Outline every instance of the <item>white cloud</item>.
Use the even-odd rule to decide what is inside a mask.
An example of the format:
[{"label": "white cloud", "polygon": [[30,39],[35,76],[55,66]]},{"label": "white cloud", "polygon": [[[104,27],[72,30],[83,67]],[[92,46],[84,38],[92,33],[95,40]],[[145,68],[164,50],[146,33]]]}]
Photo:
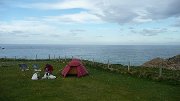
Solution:
[{"label": "white cloud", "polygon": [[[136,1],[132,0],[113,0],[111,3],[110,0],[106,0],[104,1],[100,1],[103,2],[100,6],[96,6],[100,9],[101,9],[104,14],[103,15],[99,14],[96,15],[98,15],[103,19],[107,21],[109,21],[117,23],[121,23],[138,22],[144,22],[156,20],[170,18],[168,17],[173,17],[180,16],[180,10],[176,10],[179,8],[180,4],[179,0],[163,0],[163,2],[157,2],[157,0],[140,0]],[[107,5],[104,5],[105,4]],[[174,5],[175,4],[177,5]]]},{"label": "white cloud", "polygon": [[92,14],[85,12],[79,12],[81,13],[71,14],[56,16],[47,16],[43,18],[43,20],[48,21],[57,22],[72,23],[72,22],[77,23],[101,23],[102,21],[100,18]]},{"label": "white cloud", "polygon": [[56,30],[56,28],[45,23],[39,21],[35,21],[21,20],[17,20],[19,21],[5,22],[1,22],[0,27],[0,34],[4,36],[11,36],[9,37],[16,36],[22,36],[37,35],[42,34],[40,35],[45,35],[48,33],[46,32],[53,33],[57,33]]},{"label": "white cloud", "polygon": [[45,10],[49,10],[64,9],[68,9],[79,8],[86,9],[90,9],[94,6],[89,2],[87,1],[89,0],[62,0],[62,1],[50,3],[39,3],[25,4],[18,5],[19,7],[26,8],[40,9]]},{"label": "white cloud", "polygon": [[131,20],[134,22],[148,22],[153,20],[147,16],[151,14],[145,10],[138,10],[134,12],[138,15],[138,16]]},{"label": "white cloud", "polygon": [[44,10],[65,9],[82,8],[81,9],[87,10],[87,12],[83,14],[83,13],[71,15],[64,15],[64,17],[61,17],[62,19],[67,18],[72,19],[72,21],[78,21],[81,19],[80,18],[86,20],[84,17],[82,18],[80,17],[82,16],[87,16],[94,19],[95,18],[100,18],[105,21],[119,23],[129,23],[133,22],[133,23],[153,21],[153,20],[164,19],[171,17],[176,17],[180,16],[180,11],[179,9],[180,5],[180,1],[178,0],[165,0],[161,1],[153,0],[136,0],[138,1],[130,0],[98,0],[94,1],[90,0],[62,0],[64,1],[49,3],[40,3],[26,4],[20,5],[21,7],[28,8],[40,9]]},{"label": "white cloud", "polygon": [[[146,38],[152,42],[155,40],[148,39],[149,37],[143,37],[146,36],[154,36],[158,37],[161,33],[166,33],[167,30],[161,28],[166,28],[167,24],[171,24],[171,20],[166,20],[170,18],[176,20],[180,15],[180,11],[179,9],[180,5],[180,1],[176,0],[165,0],[161,1],[153,0],[136,0],[138,1],[130,0],[62,0],[54,2],[51,1],[45,2],[43,0],[39,1],[33,1],[25,3],[27,1],[20,1],[16,4],[14,0],[14,3],[7,3],[5,9],[15,9],[11,11],[14,13],[18,12],[23,13],[15,17],[14,20],[7,18],[5,22],[0,22],[0,40],[10,39],[16,38],[18,39],[28,37],[31,39],[36,38],[36,42],[43,39],[45,43],[47,39],[48,40],[53,40],[54,43],[59,42],[64,42],[68,41],[69,43],[78,42],[76,43],[85,42],[103,42],[101,43],[121,42],[119,38],[123,38],[115,36],[123,33],[124,37],[124,42],[131,39],[135,41],[139,41],[139,36],[141,36],[143,41],[146,40],[142,38]],[[119,27],[121,27],[125,30],[118,33],[115,29]],[[143,23],[147,26],[136,26],[137,23]],[[99,25],[106,30],[98,30]],[[119,26],[113,23],[123,24],[125,25]],[[27,9],[29,9],[30,13],[24,12]],[[179,22],[178,22],[173,26],[179,26]],[[129,24],[132,24],[133,28],[129,28]],[[157,25],[160,29],[154,29]],[[136,34],[129,33],[128,34],[129,30]],[[20,8],[16,10],[17,4]],[[159,19],[161,24],[157,24]],[[7,12],[6,11],[7,15],[12,12]],[[172,29],[168,27],[168,31],[171,32],[169,29]],[[58,10],[60,10],[60,14],[58,14]],[[75,41],[74,37],[78,37]],[[37,12],[32,12],[37,9]],[[151,21],[153,23],[146,23]],[[16,19],[22,19],[20,20],[15,20]],[[133,35],[135,36],[130,36],[130,34]],[[16,7],[11,7],[15,5]],[[110,23],[103,23],[108,22]],[[85,30],[85,32],[82,31]]]},{"label": "white cloud", "polygon": [[[85,36],[84,32],[87,30],[81,29],[75,29],[69,28],[63,29],[66,27],[63,27],[63,28],[56,25],[50,24],[49,22],[45,22],[45,21],[33,18],[33,20],[22,20],[7,22],[0,22],[0,42],[7,43],[15,42],[20,43],[25,41],[25,43],[52,43],[71,44],[74,42],[81,43],[81,41],[85,41],[85,39],[88,35],[86,34]],[[89,42],[92,39],[88,39]],[[83,39],[81,38],[84,37]]]},{"label": "white cloud", "polygon": [[171,27],[175,27],[179,28],[180,26],[180,16],[177,20],[176,18],[176,21],[171,25],[169,26]]},{"label": "white cloud", "polygon": [[141,30],[140,31],[132,29],[131,32],[134,33],[139,34],[145,36],[157,36],[159,34],[166,33],[168,30],[165,28],[161,28],[147,29],[145,28]]}]

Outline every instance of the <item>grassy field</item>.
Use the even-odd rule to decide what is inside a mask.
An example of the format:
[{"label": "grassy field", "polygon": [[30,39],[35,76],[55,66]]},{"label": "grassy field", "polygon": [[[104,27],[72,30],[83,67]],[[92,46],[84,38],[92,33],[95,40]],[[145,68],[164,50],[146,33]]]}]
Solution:
[{"label": "grassy field", "polygon": [[[172,85],[167,83],[155,81],[143,78],[133,77],[133,76],[110,72],[104,70],[98,69],[89,65],[86,65],[90,75],[81,78],[73,77],[69,77],[65,78],[61,77],[59,70],[61,70],[66,64],[65,62],[55,61],[44,61],[46,60],[40,61],[15,61],[9,60],[11,61],[1,61],[0,64],[0,101],[179,101],[180,97],[180,85]],[[31,81],[31,77],[33,73],[33,70],[23,72],[19,70],[18,63],[26,63],[30,68],[35,63],[40,65],[40,67],[44,67],[46,63],[51,63],[54,67],[54,74],[58,78],[54,80],[45,80]],[[41,77],[43,76],[43,72],[41,72]]]}]

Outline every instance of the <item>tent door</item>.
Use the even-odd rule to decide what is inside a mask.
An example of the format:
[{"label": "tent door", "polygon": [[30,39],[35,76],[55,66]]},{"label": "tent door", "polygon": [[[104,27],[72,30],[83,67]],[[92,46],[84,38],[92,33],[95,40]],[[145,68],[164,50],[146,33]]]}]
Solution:
[{"label": "tent door", "polygon": [[77,68],[75,67],[71,67],[68,73],[68,75],[77,75]]}]

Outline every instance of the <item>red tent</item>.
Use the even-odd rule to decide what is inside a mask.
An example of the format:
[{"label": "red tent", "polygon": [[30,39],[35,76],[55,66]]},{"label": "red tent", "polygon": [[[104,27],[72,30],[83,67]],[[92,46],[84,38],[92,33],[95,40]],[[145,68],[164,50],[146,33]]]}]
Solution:
[{"label": "red tent", "polygon": [[73,60],[69,62],[68,65],[67,64],[63,70],[62,70],[61,74],[65,77],[68,75],[77,75],[77,77],[80,77],[88,74],[88,72],[79,59],[71,59]]}]

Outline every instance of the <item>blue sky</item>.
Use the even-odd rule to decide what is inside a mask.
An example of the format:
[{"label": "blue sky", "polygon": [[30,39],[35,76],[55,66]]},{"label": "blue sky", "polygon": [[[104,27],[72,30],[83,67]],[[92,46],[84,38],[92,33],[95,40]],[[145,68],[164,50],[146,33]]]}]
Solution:
[{"label": "blue sky", "polygon": [[163,2],[159,0],[139,0],[137,1],[131,0],[69,0],[0,0],[0,43],[3,44],[81,44],[104,45],[169,45],[180,45],[180,0],[163,0]]}]

